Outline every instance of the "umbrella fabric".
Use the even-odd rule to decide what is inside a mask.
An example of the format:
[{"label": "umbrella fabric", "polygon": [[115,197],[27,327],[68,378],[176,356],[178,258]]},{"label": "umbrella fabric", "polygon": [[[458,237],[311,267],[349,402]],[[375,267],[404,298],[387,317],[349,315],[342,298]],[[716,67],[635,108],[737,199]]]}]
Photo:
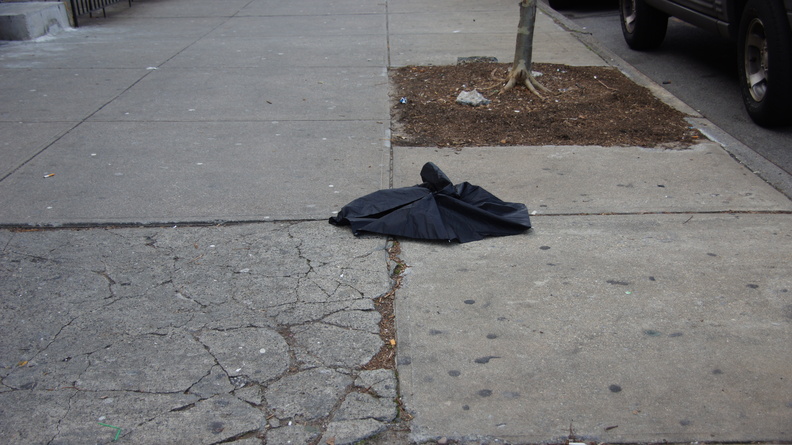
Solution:
[{"label": "umbrella fabric", "polygon": [[525,204],[505,202],[478,186],[465,182],[455,185],[450,180],[436,165],[430,162],[424,165],[421,171],[422,184],[410,187],[380,190],[352,201],[341,209],[337,216],[330,218],[330,223],[337,225],[350,225],[355,235],[366,232],[417,239],[457,241],[461,243],[480,240],[487,236],[499,236],[519,234],[532,227]]}]

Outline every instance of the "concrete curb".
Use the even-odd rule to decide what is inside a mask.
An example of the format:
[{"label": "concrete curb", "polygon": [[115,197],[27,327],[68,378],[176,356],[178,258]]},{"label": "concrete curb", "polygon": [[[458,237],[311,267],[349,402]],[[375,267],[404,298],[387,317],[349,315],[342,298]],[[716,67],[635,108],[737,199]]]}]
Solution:
[{"label": "concrete curb", "polygon": [[32,40],[50,34],[59,32],[70,27],[67,11],[63,3],[48,1],[50,2],[20,3],[6,3],[0,4],[0,40]]}]

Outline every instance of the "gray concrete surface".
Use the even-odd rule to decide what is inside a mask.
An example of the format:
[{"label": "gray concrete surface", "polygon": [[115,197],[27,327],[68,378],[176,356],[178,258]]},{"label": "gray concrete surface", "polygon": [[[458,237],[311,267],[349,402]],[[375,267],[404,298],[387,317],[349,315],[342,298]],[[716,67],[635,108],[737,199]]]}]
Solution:
[{"label": "gray concrete surface", "polygon": [[[517,14],[513,1],[497,0],[478,3],[474,2],[457,2],[445,0],[428,2],[404,1],[388,2],[389,24],[390,62],[393,67],[412,65],[436,65],[455,64],[458,57],[481,56],[495,57],[501,62],[512,62],[514,51]],[[586,66],[599,66],[607,64],[598,55],[581,47],[580,41],[545,16],[536,23],[537,37],[533,55],[535,61],[539,62]]]},{"label": "gray concrete surface", "polygon": [[70,27],[68,15],[64,3],[48,0],[47,2],[13,2],[0,4],[0,40],[29,40],[58,33]]},{"label": "gray concrete surface", "polygon": [[[387,70],[391,65],[452,63],[462,56],[512,57],[517,8],[512,0],[415,1],[136,0],[132,6],[108,8],[108,18],[81,19],[81,27],[38,42],[0,42],[0,225],[0,435],[6,443],[111,443],[120,427],[119,443],[347,444],[368,438],[373,443],[433,442],[442,438],[463,443],[608,442],[758,442],[792,440],[792,378],[788,348],[792,335],[790,260],[792,202],[712,142],[681,151],[627,147],[489,147],[458,150],[390,147]],[[501,198],[528,204],[536,228],[523,235],[460,245],[400,240],[407,273],[395,294],[398,370],[362,369],[384,345],[373,300],[392,290],[386,238],[352,236],[347,229],[328,225],[326,219],[352,199],[380,188],[417,184],[421,164],[433,160],[453,179],[482,185]],[[538,15],[535,61],[580,65],[610,64],[545,14]]]},{"label": "gray concrete surface", "polygon": [[372,299],[386,293],[391,286],[386,266],[385,240],[373,237],[359,239],[322,221],[195,228],[100,229],[2,233],[2,312],[0,322],[1,427],[5,443],[111,443],[115,432],[99,423],[121,427],[120,443],[211,443],[250,438],[285,444],[278,437],[293,437],[297,444],[315,441],[324,433],[356,439],[381,431],[396,415],[394,371],[360,369],[380,350],[379,321]]},{"label": "gray concrete surface", "polygon": [[789,294],[790,275],[788,215],[682,215],[534,217],[535,230],[527,235],[459,246],[405,242],[403,259],[410,265],[405,287],[397,299],[400,348],[399,367],[402,395],[414,413],[413,438],[420,439],[451,437],[478,441],[493,437],[512,443],[563,442],[572,434],[583,440],[614,443],[780,440],[789,437],[790,395],[788,348],[792,310]]},{"label": "gray concrete surface", "polygon": [[509,201],[526,203],[533,214],[580,214],[688,212],[693,213],[771,211],[792,211],[792,201],[770,187],[744,166],[732,161],[728,154],[716,144],[709,142],[684,150],[670,150],[627,147],[570,146],[469,148],[459,153],[429,148],[394,147],[394,185],[398,187],[413,185],[421,180],[417,173],[427,158],[446,169],[453,182],[468,181],[486,188],[500,198]]}]

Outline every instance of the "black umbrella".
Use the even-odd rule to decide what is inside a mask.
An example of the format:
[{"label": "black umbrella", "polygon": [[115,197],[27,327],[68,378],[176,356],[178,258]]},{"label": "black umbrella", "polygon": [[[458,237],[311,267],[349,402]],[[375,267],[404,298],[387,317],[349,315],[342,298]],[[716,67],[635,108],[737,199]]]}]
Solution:
[{"label": "black umbrella", "polygon": [[480,240],[487,236],[499,236],[519,234],[532,227],[525,204],[505,202],[478,186],[465,182],[455,185],[450,180],[436,165],[430,162],[425,164],[421,171],[422,184],[410,187],[380,190],[352,201],[341,209],[337,216],[330,218],[330,223],[337,225],[350,225],[356,236],[361,232],[368,232],[416,239],[457,241],[461,243]]}]

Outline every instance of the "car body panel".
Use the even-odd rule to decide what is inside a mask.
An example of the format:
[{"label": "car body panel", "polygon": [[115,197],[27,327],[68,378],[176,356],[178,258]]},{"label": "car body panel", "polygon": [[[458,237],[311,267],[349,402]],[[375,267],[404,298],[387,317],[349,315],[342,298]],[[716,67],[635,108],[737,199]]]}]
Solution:
[{"label": "car body panel", "polygon": [[723,0],[678,0],[679,4],[687,8],[704,14],[711,17],[723,17]]},{"label": "car body panel", "polygon": [[725,23],[720,16],[709,15],[702,12],[703,6],[699,3],[705,3],[700,1],[695,2],[698,9],[693,9],[689,6],[694,6],[692,0],[686,0],[687,6],[683,5],[681,1],[653,0],[647,0],[646,3],[663,12],[711,32],[722,33]]},{"label": "car body panel", "polygon": [[791,30],[792,28],[792,0],[785,0],[785,6],[787,13],[788,20],[790,25]]},{"label": "car body panel", "polygon": [[[646,3],[663,12],[711,32],[716,32],[725,38],[736,39],[739,28],[740,17],[747,0],[736,0],[732,1],[724,0],[646,0]],[[792,0],[783,0],[789,24],[792,30]]]}]

